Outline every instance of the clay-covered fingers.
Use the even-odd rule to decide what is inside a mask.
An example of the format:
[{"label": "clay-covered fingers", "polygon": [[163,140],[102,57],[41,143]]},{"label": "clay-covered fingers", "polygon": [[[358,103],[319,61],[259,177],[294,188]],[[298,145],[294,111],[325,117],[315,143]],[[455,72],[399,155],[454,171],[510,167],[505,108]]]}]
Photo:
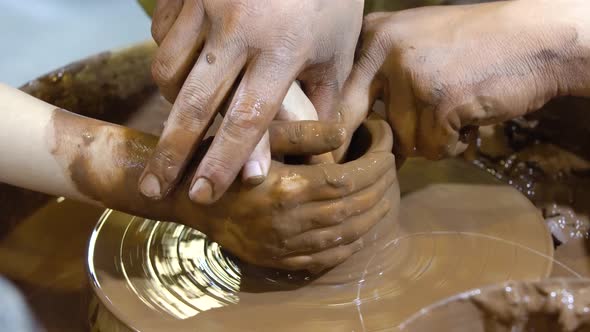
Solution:
[{"label": "clay-covered fingers", "polygon": [[334,202],[317,202],[303,206],[292,213],[302,221],[298,230],[302,233],[293,236],[284,241],[285,248],[290,254],[297,253],[322,251],[336,246],[350,243],[361,237],[378,222],[392,207],[392,197],[389,197],[390,191],[388,190],[396,179],[396,170],[392,169],[380,180],[375,184],[355,194]]},{"label": "clay-covered fingers", "polygon": [[[173,188],[203,137],[206,133],[219,108],[246,60],[236,49],[229,46],[222,50],[217,50],[215,42],[208,42],[181,90],[173,106],[165,127],[157,145],[145,169],[140,182],[140,191],[149,198],[161,199]],[[211,64],[210,56],[216,56],[215,64]]]},{"label": "clay-covered fingers", "polygon": [[297,121],[293,122],[283,121],[274,121],[270,126],[269,131],[271,151],[273,155],[317,155],[333,151],[341,146],[346,139],[346,131],[343,124],[314,121]]},{"label": "clay-covered fingers", "polygon": [[[314,107],[295,81],[290,87],[283,101],[279,112],[274,120],[292,121],[311,120],[318,120],[318,116]],[[261,184],[268,174],[271,162],[271,157],[269,137],[268,131],[259,142],[245,164],[242,170],[242,180],[246,183],[253,185]],[[301,144],[308,144],[312,146],[317,145],[307,140],[298,145],[296,141],[298,137],[304,138],[311,137],[315,134],[321,135],[324,133],[302,132],[298,132],[297,135],[293,135],[296,128],[296,124],[293,128],[282,133],[292,134],[290,139],[296,143],[294,145],[301,146]],[[320,140],[321,136],[316,138]],[[279,144],[284,142],[280,140]]]},{"label": "clay-covered fingers", "polygon": [[[358,128],[367,117],[379,95],[382,84],[378,79],[377,74],[379,69],[377,64],[369,58],[361,56],[360,60],[354,65],[349,77],[345,83],[342,92],[342,96],[337,106],[340,117],[347,131],[352,133]],[[348,137],[347,141],[334,154],[336,160],[341,160],[346,153],[352,137]]]},{"label": "clay-covered fingers", "polygon": [[308,255],[289,257],[281,259],[279,263],[282,268],[289,270],[307,270],[313,273],[319,273],[334,266],[338,265],[363,248],[364,244],[363,239],[359,239],[349,244],[340,246],[316,253]]},{"label": "clay-covered fingers", "polygon": [[391,169],[380,179],[375,184],[349,196],[327,201],[310,202],[288,212],[285,219],[289,221],[288,224],[295,224],[299,227],[288,228],[288,232],[281,233],[283,237],[289,239],[284,242],[290,250],[300,250],[301,246],[297,245],[298,241],[294,238],[307,232],[317,229],[325,229],[342,224],[347,220],[352,217],[360,215],[373,208],[383,197],[386,191],[396,179],[396,173],[395,169]]},{"label": "clay-covered fingers", "polygon": [[196,203],[203,204],[211,204],[218,200],[227,190],[246,161],[270,125],[296,76],[299,65],[289,64],[289,60],[278,53],[268,54],[263,52],[250,64],[244,76],[211,146],[198,167],[188,196]]},{"label": "clay-covered fingers", "polygon": [[308,166],[293,166],[293,171],[287,176],[281,179],[281,183],[277,186],[284,205],[289,206],[295,203],[300,204],[304,202],[329,200],[342,198],[375,184],[380,179],[390,170],[395,168],[395,157],[389,152],[372,152],[356,160],[343,164],[329,164],[317,165],[312,168]]},{"label": "clay-covered fingers", "polygon": [[167,100],[173,103],[198,57],[208,29],[203,5],[201,0],[184,0],[180,11],[171,27],[167,28],[170,18],[166,19],[165,23],[161,23],[162,19],[156,19],[160,16],[167,16],[166,11],[174,13],[179,4],[175,1],[171,4],[165,3],[159,4],[160,8],[156,11],[153,24],[152,30],[156,30],[154,37],[158,42],[159,46],[152,63],[152,75],[162,94]]}]

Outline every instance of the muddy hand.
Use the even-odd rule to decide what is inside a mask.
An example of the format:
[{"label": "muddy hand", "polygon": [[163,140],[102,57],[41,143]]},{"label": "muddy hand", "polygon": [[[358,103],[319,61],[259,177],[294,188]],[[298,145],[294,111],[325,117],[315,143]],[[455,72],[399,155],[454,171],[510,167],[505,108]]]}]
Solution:
[{"label": "muddy hand", "polygon": [[[259,186],[250,186],[236,180],[226,195],[212,206],[195,205],[186,194],[191,182],[190,177],[183,179],[178,189],[162,200],[154,201],[142,195],[136,185],[157,143],[157,138],[128,128],[81,116],[57,108],[15,89],[0,84],[0,107],[2,111],[0,153],[12,157],[0,159],[0,182],[94,204],[153,219],[184,223],[203,232],[241,258],[251,263],[274,267],[316,270],[337,264],[363,245],[358,239],[392,207],[388,200],[396,198],[384,196],[385,189],[395,181],[394,162],[391,150],[391,133],[385,122],[366,122],[372,137],[365,140],[372,144],[363,157],[342,165],[287,165],[276,162],[272,164],[269,179]],[[341,127],[319,122],[307,121],[303,122],[275,122],[270,126],[271,148],[273,153],[291,155],[329,152],[342,143],[345,138]],[[197,155],[192,167],[199,162]]]},{"label": "muddy hand", "polygon": [[144,176],[152,181],[151,196],[163,197],[177,180],[199,143],[223,100],[234,83],[239,82],[236,94],[210,148],[196,171],[190,191],[195,202],[209,204],[217,200],[226,191],[276,115],[289,87],[296,78],[300,81],[322,120],[336,119],[333,106],[352,65],[354,51],[362,20],[363,0],[328,1],[324,0],[299,1],[295,0],[194,0],[176,1],[158,1],[152,28],[154,37],[160,46],[153,65],[153,75],[163,93],[174,105],[165,129]]},{"label": "muddy hand", "polygon": [[396,151],[405,156],[422,155],[432,160],[461,153],[477,130],[477,126],[498,123],[538,109],[551,98],[567,95],[586,96],[590,94],[590,29],[587,18],[590,13],[590,3],[582,0],[518,0],[475,5],[421,8],[394,13],[375,13],[366,17],[361,38],[362,42],[356,63],[344,88],[342,112],[350,130],[359,125],[376,98],[382,98],[387,106],[387,116],[396,137]]},{"label": "muddy hand", "polygon": [[[318,120],[318,115],[312,103],[297,84],[293,83],[283,101],[275,120],[286,121],[301,121]],[[256,185],[262,183],[268,175],[271,163],[271,150],[270,148],[271,142],[268,130],[258,143],[246,162],[241,173],[242,180],[246,183]],[[329,163],[334,162],[331,152],[319,155],[315,153],[309,154],[309,163]],[[319,139],[326,138],[321,133],[317,133]],[[315,144],[309,141],[309,146],[312,150]],[[313,136],[305,137],[302,136],[301,139],[313,139]],[[296,142],[300,147],[305,148],[300,142]],[[297,128],[296,124],[293,128]],[[338,148],[334,145],[334,149]]]},{"label": "muddy hand", "polygon": [[[211,237],[244,260],[255,264],[293,270],[305,269],[318,272],[338,264],[362,248],[363,244],[361,237],[389,211],[397,200],[385,194],[393,183],[397,182],[394,157],[391,153],[393,134],[385,121],[367,121],[366,126],[371,136],[371,145],[363,156],[356,160],[343,164],[299,165],[289,165],[273,162],[268,179],[257,187],[248,187],[235,182],[222,198],[205,210],[212,226]],[[277,131],[275,126],[272,142],[277,143],[272,153],[297,152],[290,148],[283,151],[278,151],[293,144],[284,139],[276,140]],[[190,221],[190,213],[185,221]],[[310,145],[304,144],[299,147],[305,147]]]}]

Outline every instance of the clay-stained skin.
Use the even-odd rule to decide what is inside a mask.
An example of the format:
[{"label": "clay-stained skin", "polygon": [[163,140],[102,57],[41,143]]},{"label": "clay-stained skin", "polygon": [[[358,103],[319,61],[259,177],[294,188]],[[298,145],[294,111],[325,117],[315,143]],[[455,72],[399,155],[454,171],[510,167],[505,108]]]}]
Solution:
[{"label": "clay-stained skin", "polygon": [[[153,65],[154,79],[165,97],[174,104],[165,130],[144,175],[142,190],[148,197],[159,198],[165,196],[182,175],[195,148],[203,138],[219,107],[234,85],[238,87],[213,143],[195,173],[191,196],[196,203],[210,204],[218,200],[228,188],[274,117],[289,87],[296,79],[302,82],[308,96],[322,119],[338,120],[333,110],[339,94],[353,62],[354,50],[362,24],[363,0],[328,1],[324,0],[294,1],[226,0],[183,1],[180,7],[178,1],[163,2],[156,8],[152,25],[156,41],[160,46]],[[170,17],[176,17],[173,27]]]},{"label": "clay-stained skin", "polygon": [[579,13],[590,13],[590,6],[581,0],[564,3],[528,1],[524,0],[464,6],[428,7],[393,13],[377,13],[369,15],[365,20],[359,58],[344,90],[344,117],[350,122],[359,121],[370,107],[364,103],[383,96],[396,138],[399,153],[405,156],[424,156],[431,159],[437,159],[465,151],[468,136],[464,129],[473,126],[494,124],[537,110],[552,98],[565,95],[590,96],[590,46],[587,40],[588,29]]},{"label": "clay-stained skin", "polygon": [[[134,327],[147,327],[146,320],[160,325],[161,329],[180,331],[204,330],[209,331],[364,331],[392,330],[396,325],[428,304],[469,289],[510,279],[531,279],[545,277],[551,269],[552,243],[538,213],[527,199],[508,186],[499,185],[489,176],[467,165],[447,169],[422,167],[415,173],[404,174],[404,179],[414,176],[410,181],[419,183],[425,177],[458,179],[448,184],[421,186],[402,197],[399,216],[392,210],[362,238],[363,248],[341,264],[316,277],[298,274],[261,270],[240,264],[239,289],[230,290],[232,301],[222,303],[214,310],[198,305],[206,301],[200,296],[180,320],[178,316],[157,315],[142,304],[137,305],[146,309],[143,313],[131,312],[122,305],[121,316],[134,323]],[[153,279],[158,288],[151,287],[139,292],[157,302],[169,294],[167,287],[183,294],[193,294],[194,284],[182,285],[174,281],[187,275],[199,275],[198,271],[191,272],[166,269],[172,281],[164,285],[158,281],[159,275],[147,275],[142,273],[140,279],[127,281],[123,278],[100,279],[104,282],[104,294],[112,301],[112,295],[122,296],[124,301],[137,300],[137,294],[127,291],[129,283],[140,287]],[[183,243],[155,241],[153,248],[160,252],[177,252],[172,249]],[[145,252],[145,237],[137,235],[137,245],[128,250]],[[173,268],[180,257],[158,257],[159,261]],[[113,261],[113,256],[104,254],[102,249],[94,252],[99,256],[96,261]],[[111,228],[119,223],[125,224],[129,217],[119,215],[117,219],[111,221]],[[102,241],[107,245],[120,236],[107,231],[103,236],[112,241]],[[394,188],[390,188],[390,198],[400,194]],[[166,298],[167,304],[178,303],[174,298]],[[475,178],[478,184],[468,184],[468,180]],[[144,261],[140,267],[141,271],[150,263]],[[181,233],[181,229],[173,228],[170,233]],[[524,250],[521,245],[534,251]]]},{"label": "clay-stained skin", "polygon": [[[316,277],[297,273],[284,274],[254,268],[246,264],[240,266],[242,273],[238,305],[204,312],[191,319],[180,322],[182,328],[168,330],[216,330],[216,322],[223,322],[222,331],[260,330],[261,321],[267,331],[281,330],[286,322],[293,322],[291,330],[320,330],[324,327],[360,330],[359,313],[364,317],[367,330],[390,326],[418,310],[426,304],[470,287],[480,287],[485,279],[492,283],[512,277],[520,278],[544,276],[550,265],[527,252],[501,242],[456,235],[457,231],[488,231],[495,236],[529,246],[550,256],[552,246],[535,210],[526,199],[507,186],[499,186],[486,174],[475,171],[478,185],[466,186],[454,185],[430,188],[406,197],[401,217],[397,217],[398,209],[392,209],[358,241],[349,246],[352,251],[359,251],[334,268]],[[249,190],[240,195],[241,187],[235,186],[228,194],[228,199],[216,208],[209,208],[203,218],[223,230],[219,233],[212,231],[212,237],[237,253],[247,256],[246,261],[264,264],[265,255],[255,250],[257,243],[265,243],[292,235],[285,244],[292,250],[314,250],[337,243],[347,243],[346,238],[365,231],[367,218],[358,213],[367,205],[376,206],[375,212],[392,200],[395,207],[399,195],[393,163],[383,163],[377,153],[367,153],[366,145],[370,145],[369,151],[390,151],[392,143],[387,124],[380,121],[378,125],[369,123],[357,132],[347,159],[362,161],[345,168],[341,165],[323,165],[308,167],[273,165],[272,175],[260,190]],[[409,160],[404,178],[412,182],[418,182],[425,177],[463,179],[475,170],[465,165],[448,168],[422,168]],[[315,236],[300,231],[318,226],[335,226],[339,234],[323,231]],[[124,293],[127,285],[118,278],[103,279],[105,286],[121,287],[117,293]],[[307,204],[305,199],[325,197],[332,194],[334,199]],[[287,134],[282,143],[289,147],[300,140]],[[494,228],[509,219],[511,224],[499,235]],[[439,238],[430,233],[434,230],[451,230],[450,234]],[[83,144],[88,125],[76,132],[83,137],[73,141]],[[456,259],[467,251],[474,260]],[[94,134],[91,145],[106,141]],[[474,219],[486,226],[470,228]],[[333,262],[337,255],[324,258],[324,263]],[[301,323],[299,317],[308,317],[313,316],[311,320]],[[345,194],[354,188],[359,189],[353,196]],[[315,260],[309,267],[312,271],[320,260]],[[377,185],[367,186],[359,182],[364,180]],[[277,133],[292,133],[282,127]],[[157,321],[166,330],[167,321]],[[463,210],[457,207],[456,201],[462,201]],[[417,167],[420,171],[413,173],[406,172]],[[194,213],[192,203],[186,213]],[[232,217],[246,222],[231,222]],[[146,241],[138,237],[139,246]],[[480,257],[492,251],[493,256]],[[457,273],[452,280],[445,277]],[[407,236],[418,232],[425,235]],[[311,133],[323,132],[316,128]],[[252,318],[245,323],[244,317]]]},{"label": "clay-stained skin", "polygon": [[[124,121],[151,94],[156,90],[155,84],[151,81],[150,64],[155,47],[154,42],[147,42],[118,52],[107,52],[73,63],[25,84],[19,88],[25,92],[42,100],[75,113],[117,123]],[[0,208],[5,219],[0,225],[0,234],[4,234],[49,200],[49,196],[0,183]]]},{"label": "clay-stained skin", "polygon": [[[259,265],[297,270],[304,269],[319,271],[338,264],[363,246],[359,239],[392,208],[397,209],[397,198],[385,194],[391,186],[397,187],[394,158],[390,152],[392,143],[391,132],[384,121],[366,124],[372,137],[366,154],[360,159],[341,165],[290,166],[274,162],[269,178],[261,185],[252,187],[236,182],[219,202],[209,207],[203,207],[192,203],[187,197],[189,178],[184,179],[176,190],[164,200],[154,201],[139,194],[137,183],[145,164],[156,143],[156,138],[136,131],[72,114],[62,110],[55,110],[49,134],[51,151],[81,193],[105,206],[140,216],[187,224],[198,229],[244,260]],[[311,148],[322,152],[329,151],[334,144],[334,135],[342,140],[342,130],[311,122],[304,122],[301,131],[286,130],[283,125],[277,127],[288,135],[278,140],[280,146],[292,147],[294,152],[302,150],[297,145],[281,143],[287,141],[312,142],[308,137],[298,139],[287,137],[295,132],[310,137],[324,132],[327,136],[316,140]],[[197,162],[202,157],[202,150],[195,158]],[[279,152],[293,152],[288,149]]]},{"label": "clay-stained skin", "polygon": [[[79,191],[90,198],[111,208],[126,210],[139,215],[148,215],[155,218],[164,218],[170,220],[177,220],[171,208],[172,200],[166,201],[161,203],[153,202],[139,194],[132,182],[137,179],[144,165],[143,161],[156,143],[156,139],[152,136],[145,135],[135,131],[74,115],[66,111],[57,109],[54,112],[50,137],[52,138],[51,151],[67,171]],[[101,160],[100,156],[109,156]]]}]

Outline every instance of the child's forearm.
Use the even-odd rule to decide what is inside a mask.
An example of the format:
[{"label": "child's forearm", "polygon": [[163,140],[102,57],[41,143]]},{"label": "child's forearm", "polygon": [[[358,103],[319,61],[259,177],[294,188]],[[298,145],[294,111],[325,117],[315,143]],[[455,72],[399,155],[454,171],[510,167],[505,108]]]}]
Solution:
[{"label": "child's forearm", "polygon": [[[0,176],[0,182],[57,196],[61,196],[148,217],[180,222],[174,208],[179,201],[175,197],[159,202],[150,201],[138,192],[137,183],[145,162],[156,143],[157,138],[127,128],[74,114],[58,108],[7,86],[0,85],[0,114],[2,118],[0,125]],[[206,231],[206,225],[193,225],[202,231]],[[198,212],[196,207],[192,213]]]}]

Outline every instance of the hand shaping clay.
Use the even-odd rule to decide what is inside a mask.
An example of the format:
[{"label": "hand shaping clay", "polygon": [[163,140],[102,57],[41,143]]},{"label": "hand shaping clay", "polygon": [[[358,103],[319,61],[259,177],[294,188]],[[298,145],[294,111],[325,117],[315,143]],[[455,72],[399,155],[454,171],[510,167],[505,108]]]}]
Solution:
[{"label": "hand shaping clay", "polygon": [[[159,331],[163,330],[186,331],[202,330],[241,331],[247,330],[270,331],[390,330],[425,306],[462,291],[512,279],[537,279],[546,276],[551,268],[552,248],[547,231],[529,202],[509,187],[500,184],[487,175],[459,161],[432,163],[409,160],[399,174],[402,196],[398,219],[391,210],[374,229],[363,237],[364,248],[341,265],[318,276],[257,268],[242,262],[223,250],[201,233],[183,225],[156,221],[112,211],[106,212],[94,232],[86,260],[96,299],[89,316],[96,330],[112,331],[116,325],[120,330]],[[88,89],[82,87],[78,93],[59,90],[48,94],[49,101],[69,109],[68,103],[86,99]],[[89,103],[99,112],[114,98],[109,96]],[[63,77],[63,83],[56,72],[57,84],[46,82],[48,86],[70,86],[74,76]],[[108,91],[125,100],[114,77]],[[141,70],[149,77],[149,62],[142,56]],[[91,66],[80,66],[75,70],[86,78]],[[44,271],[50,283],[46,266],[32,272]],[[88,216],[80,216],[77,222],[87,222]],[[134,73],[126,73],[125,79],[134,78]],[[134,80],[143,85],[148,78]],[[71,317],[64,315],[62,327]],[[85,103],[76,108],[84,112]],[[82,143],[84,138],[81,132],[77,137]],[[291,209],[299,212],[302,207],[296,206]],[[80,82],[74,78],[74,86]]]},{"label": "hand shaping clay", "polygon": [[363,238],[365,247],[340,265],[318,276],[261,269],[242,263],[226,253],[202,234],[183,226],[138,218],[112,211],[105,214],[94,233],[89,251],[90,275],[97,298],[95,325],[107,331],[114,325],[140,331],[172,330],[177,331],[205,330],[210,331],[333,331],[392,330],[423,307],[457,293],[512,279],[539,279],[548,275],[551,269],[552,245],[549,235],[536,208],[511,187],[502,185],[473,167],[456,160],[433,163],[410,159],[400,173],[402,199],[398,218],[391,212]]}]

